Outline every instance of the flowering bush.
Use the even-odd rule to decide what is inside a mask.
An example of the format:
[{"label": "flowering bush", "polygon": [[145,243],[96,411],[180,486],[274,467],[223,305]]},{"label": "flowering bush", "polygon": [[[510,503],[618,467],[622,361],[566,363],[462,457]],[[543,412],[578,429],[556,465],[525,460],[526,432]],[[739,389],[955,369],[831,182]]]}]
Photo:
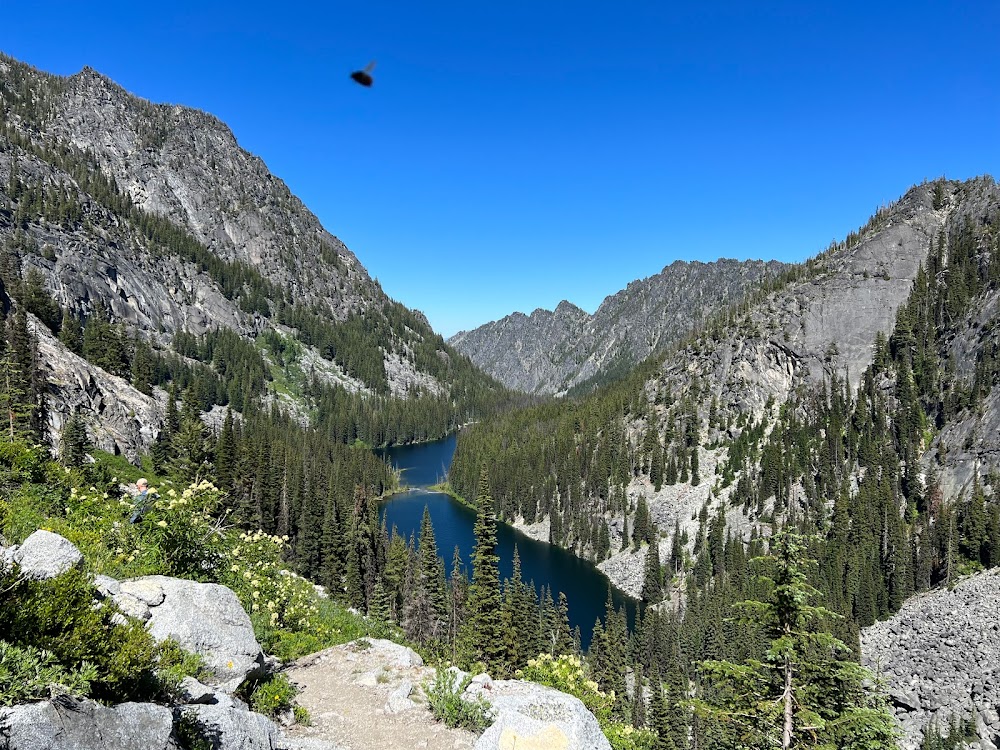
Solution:
[{"label": "flowering bush", "polygon": [[84,555],[90,571],[120,579],[159,574],[220,583],[233,589],[250,616],[258,639],[266,651],[286,660],[365,636],[383,637],[385,626],[350,613],[340,605],[319,596],[311,583],[288,570],[282,559],[288,540],[259,531],[244,531],[226,523],[226,494],[205,480],[182,488],[163,479],[159,491],[150,486],[145,516],[138,523],[129,523],[135,501],[121,487],[131,481],[118,476],[135,476],[135,467],[121,464],[119,457],[97,455],[98,462],[83,469],[70,469],[46,460],[46,452],[19,445],[0,445],[0,481],[12,489],[0,499],[0,532],[10,541],[20,542],[38,528],[54,531],[72,541]]},{"label": "flowering bush", "polygon": [[579,698],[596,717],[603,733],[615,750],[651,750],[656,740],[656,734],[649,730],[638,730],[630,725],[612,719],[611,713],[615,698],[614,692],[606,693],[600,690],[597,682],[590,678],[588,667],[576,655],[562,655],[554,657],[548,654],[540,654],[537,658],[529,660],[526,667],[516,673],[518,677],[551,687]]},{"label": "flowering bush", "polygon": [[259,530],[252,533],[241,533],[223,553],[219,581],[234,590],[249,613],[259,617],[267,627],[305,630],[309,628],[311,619],[318,613],[315,591],[311,583],[286,569],[281,560],[281,553],[289,538],[269,535]]}]

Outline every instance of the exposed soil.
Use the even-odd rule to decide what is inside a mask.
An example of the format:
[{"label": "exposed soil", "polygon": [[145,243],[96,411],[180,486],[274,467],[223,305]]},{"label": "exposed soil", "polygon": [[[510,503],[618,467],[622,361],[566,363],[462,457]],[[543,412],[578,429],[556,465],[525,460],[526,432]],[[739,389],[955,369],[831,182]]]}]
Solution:
[{"label": "exposed soil", "polygon": [[419,656],[406,648],[390,642],[373,640],[367,648],[357,642],[329,649],[300,659],[286,669],[286,676],[301,689],[296,701],[308,710],[312,721],[312,726],[295,726],[285,731],[292,737],[313,738],[331,742],[344,750],[372,750],[425,748],[429,750],[472,750],[477,736],[467,731],[451,729],[436,721],[429,710],[422,684],[433,681],[434,671],[422,665]]}]

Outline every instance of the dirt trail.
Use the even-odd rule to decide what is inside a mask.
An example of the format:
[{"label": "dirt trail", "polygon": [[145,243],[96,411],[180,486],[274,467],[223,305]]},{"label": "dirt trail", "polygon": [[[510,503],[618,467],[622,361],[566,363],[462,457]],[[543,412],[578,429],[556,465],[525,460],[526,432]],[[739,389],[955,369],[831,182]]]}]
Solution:
[{"label": "dirt trail", "polygon": [[295,700],[310,712],[312,727],[295,726],[286,731],[290,736],[326,740],[345,750],[373,750],[425,748],[429,750],[472,750],[477,737],[468,731],[450,729],[435,720],[429,710],[422,685],[433,680],[434,670],[423,666],[419,656],[405,647],[386,641],[372,640],[367,648],[357,642],[329,649],[303,658],[289,666],[285,675],[302,690]]}]

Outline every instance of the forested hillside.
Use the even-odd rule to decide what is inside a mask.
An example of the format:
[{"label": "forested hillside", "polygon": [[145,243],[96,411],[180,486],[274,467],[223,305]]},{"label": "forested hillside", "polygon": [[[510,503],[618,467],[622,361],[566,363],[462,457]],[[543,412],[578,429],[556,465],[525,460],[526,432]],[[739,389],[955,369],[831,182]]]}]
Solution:
[{"label": "forested hillside", "polygon": [[[0,58],[0,233],[6,286],[24,278],[31,310],[49,330],[106,371],[129,378],[142,391],[170,380],[182,388],[194,381],[203,410],[215,404],[242,409],[243,402],[266,392],[307,421],[310,410],[320,413],[324,431],[344,442],[390,443],[437,437],[489,410],[505,397],[504,391],[434,333],[423,316],[389,299],[356,259],[256,158],[241,149],[225,125],[202,112],[140,100],[90,69],[68,78],[47,75],[7,57]],[[81,402],[78,395],[58,389],[50,400],[52,425],[56,431]],[[196,362],[226,369],[224,390]],[[142,445],[102,444],[110,450],[149,449],[147,437]],[[211,339],[226,331],[237,333],[217,349]],[[84,408],[85,416],[100,422],[98,411]]]},{"label": "forested hillside", "polygon": [[397,480],[370,447],[438,438],[503,406],[510,395],[436,335],[422,315],[388,298],[353,255],[216,119],[191,109],[146,103],[90,69],[68,78],[49,75],[5,56],[0,57],[0,289],[5,337],[1,391],[7,439],[52,444],[67,466],[78,466],[94,447],[144,464],[152,475],[187,482],[209,477],[226,493],[228,519],[247,528],[289,537],[288,558],[298,571],[342,592],[347,574],[358,576],[370,597],[389,541],[375,519],[375,503]]},{"label": "forested hillside", "polygon": [[[1000,191],[990,177],[965,183],[938,181],[912,189],[900,202],[877,212],[867,226],[715,320],[660,362],[648,362],[628,380],[581,401],[542,406],[489,420],[462,434],[450,477],[456,492],[468,496],[479,468],[488,472],[498,513],[509,522],[547,520],[549,538],[601,563],[613,578],[651,602],[669,601],[667,608],[646,611],[629,656],[646,671],[673,677],[675,696],[701,677],[694,665],[706,659],[742,660],[762,653],[755,627],[730,618],[733,603],[762,597],[750,561],[766,549],[764,541],[780,525],[804,533],[816,564],[807,577],[839,618],[831,626],[849,643],[856,643],[858,629],[897,610],[908,596],[971,571],[1000,564],[997,440],[997,307],[1000,290]],[[898,302],[874,300],[886,328],[882,331],[870,310],[851,310],[850,297],[862,288],[865,298],[901,279],[908,290]],[[866,324],[872,335],[862,348],[857,335]]]}]

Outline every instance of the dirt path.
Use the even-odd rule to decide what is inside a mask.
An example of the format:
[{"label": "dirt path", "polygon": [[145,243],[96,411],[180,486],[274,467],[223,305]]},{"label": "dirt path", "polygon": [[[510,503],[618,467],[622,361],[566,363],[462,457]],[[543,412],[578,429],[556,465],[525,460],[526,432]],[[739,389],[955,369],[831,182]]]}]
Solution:
[{"label": "dirt path", "polygon": [[345,750],[373,750],[425,748],[429,750],[472,750],[477,737],[466,731],[450,729],[435,720],[427,707],[422,685],[433,680],[433,670],[423,666],[419,656],[409,649],[388,641],[372,640],[367,648],[357,642],[319,652],[293,663],[286,671],[287,677],[301,689],[296,701],[309,711],[312,721],[309,727],[295,726],[286,731],[291,736],[326,740]]}]

